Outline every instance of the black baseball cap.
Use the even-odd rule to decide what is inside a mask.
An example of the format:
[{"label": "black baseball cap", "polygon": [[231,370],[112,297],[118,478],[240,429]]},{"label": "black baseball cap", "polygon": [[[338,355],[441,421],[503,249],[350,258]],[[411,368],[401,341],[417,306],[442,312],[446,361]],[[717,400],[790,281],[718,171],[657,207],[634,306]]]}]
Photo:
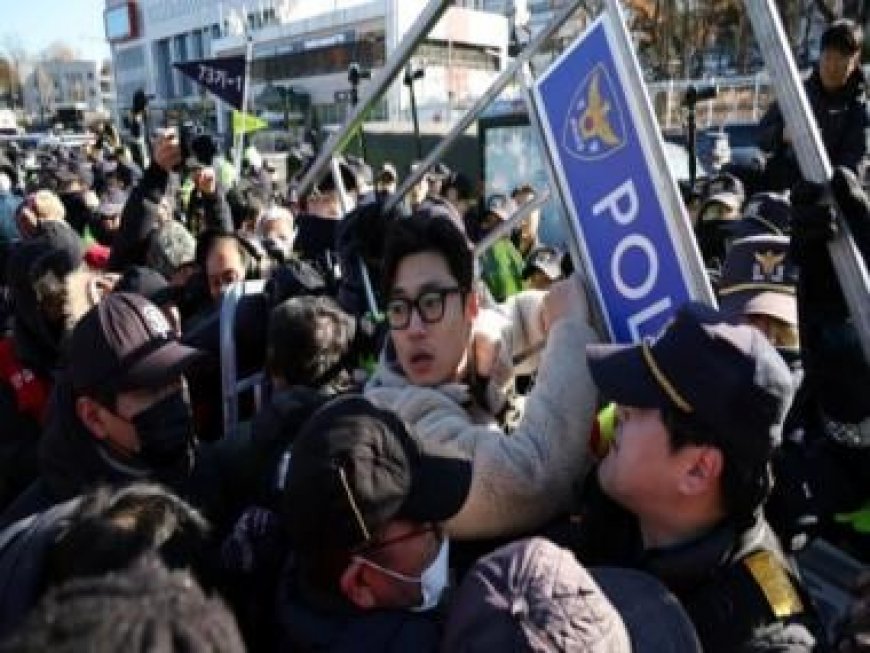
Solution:
[{"label": "black baseball cap", "polygon": [[442,522],[455,515],[466,501],[471,481],[471,460],[458,452],[421,441],[411,435],[403,422],[392,412],[378,408],[362,395],[350,394],[331,400],[309,419],[292,445],[290,463],[283,485],[283,514],[294,546],[299,550],[326,549],[350,551],[370,543],[381,528],[395,518],[418,523]]},{"label": "black baseball cap", "polygon": [[723,447],[749,465],[767,462],[773,448],[780,443],[782,423],[790,404],[793,392],[792,376],[784,360],[761,332],[754,327],[730,323],[725,314],[698,302],[689,302],[678,310],[673,320],[657,339],[630,345],[591,345],[587,347],[587,356],[593,378],[600,391],[609,399],[618,403],[643,408],[672,408],[687,416],[709,431]]},{"label": "black baseball cap", "polygon": [[84,315],[75,327],[71,336],[68,368],[73,389],[78,392],[104,388],[120,391],[143,388],[158,388],[174,380],[203,355],[201,351],[181,344],[160,309],[145,298],[134,293],[110,293]]}]

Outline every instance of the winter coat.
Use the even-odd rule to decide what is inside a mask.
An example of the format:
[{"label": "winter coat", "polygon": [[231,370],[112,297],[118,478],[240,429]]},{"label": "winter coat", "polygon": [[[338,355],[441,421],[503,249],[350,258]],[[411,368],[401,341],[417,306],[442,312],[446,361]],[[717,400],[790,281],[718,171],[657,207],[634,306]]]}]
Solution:
[{"label": "winter coat", "polygon": [[[539,527],[569,504],[572,486],[589,468],[588,439],[595,412],[597,393],[585,359],[585,346],[598,338],[584,316],[574,315],[558,320],[550,329],[540,361],[536,384],[525,401],[524,414],[514,431],[506,436],[493,417],[478,410],[469,410],[471,395],[468,385],[456,382],[435,387],[413,386],[395,365],[382,360],[365,390],[365,395],[377,405],[392,410],[412,426],[415,436],[450,447],[472,459],[473,471],[470,493],[460,511],[445,523],[446,530],[456,538],[484,538],[524,532]],[[501,358],[492,375],[486,404],[499,405],[495,400],[513,356],[543,341],[539,310],[544,293],[528,291],[515,296],[499,308],[507,319],[502,334]],[[478,319],[487,319],[487,311],[482,311]]]},{"label": "winter coat", "polygon": [[170,175],[155,164],[148,168],[140,181],[132,190],[122,212],[119,230],[114,239],[108,266],[109,270],[122,272],[131,265],[146,265],[146,257],[151,235],[157,226],[160,200],[169,192]]},{"label": "winter coat", "polygon": [[0,341],[0,422],[3,426],[0,438],[0,512],[31,483],[38,474],[37,458],[38,444],[52,383],[51,378],[41,375],[24,365],[16,355],[11,337]]},{"label": "winter coat", "polygon": [[6,639],[34,607],[44,589],[45,557],[50,547],[66,526],[70,518],[79,507],[81,499],[77,498],[58,505],[51,509],[13,523],[0,532],[0,639]]},{"label": "winter coat", "polygon": [[195,188],[191,194],[187,210],[188,222],[193,233],[197,234],[204,230],[213,230],[225,233],[233,233],[233,222],[229,204],[226,198],[226,193],[218,183],[214,194],[207,194]]},{"label": "winter coat", "polygon": [[[841,90],[830,94],[823,87],[817,66],[805,84],[805,89],[832,166],[846,166],[861,176],[869,151],[870,121],[866,93],[866,81],[861,70],[856,70]],[[791,144],[784,142],[785,122],[778,105],[774,103],[763,117],[760,124],[759,146],[769,157],[766,167],[767,186],[771,191],[788,189],[801,178],[795,154]]]},{"label": "winter coat", "polygon": [[415,612],[407,610],[388,609],[362,612],[347,606],[343,609],[327,610],[314,608],[301,595],[295,574],[290,563],[282,574],[277,597],[277,621],[278,639],[274,650],[304,653],[399,653],[407,651],[418,653],[433,653],[438,650],[441,634],[441,620],[439,611]]}]

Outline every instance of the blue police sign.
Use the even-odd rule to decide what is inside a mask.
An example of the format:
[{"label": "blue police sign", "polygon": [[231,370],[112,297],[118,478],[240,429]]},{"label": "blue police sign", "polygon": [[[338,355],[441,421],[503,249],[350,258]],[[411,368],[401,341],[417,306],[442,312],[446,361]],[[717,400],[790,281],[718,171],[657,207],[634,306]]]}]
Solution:
[{"label": "blue police sign", "polygon": [[678,191],[664,161],[663,148],[631,50],[620,43],[622,24],[616,25],[604,15],[535,83],[534,100],[564,199],[572,219],[571,225],[614,342],[630,342],[659,332],[679,305],[690,299],[714,302]]}]

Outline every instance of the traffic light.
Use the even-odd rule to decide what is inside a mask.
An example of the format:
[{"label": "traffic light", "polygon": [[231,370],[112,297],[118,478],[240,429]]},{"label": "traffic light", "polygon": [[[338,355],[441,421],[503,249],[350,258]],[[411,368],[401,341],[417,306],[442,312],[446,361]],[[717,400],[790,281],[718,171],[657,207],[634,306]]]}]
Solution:
[{"label": "traffic light", "polygon": [[369,79],[371,76],[371,71],[363,68],[356,61],[350,64],[348,71],[348,81],[352,87],[357,87],[362,79]]}]

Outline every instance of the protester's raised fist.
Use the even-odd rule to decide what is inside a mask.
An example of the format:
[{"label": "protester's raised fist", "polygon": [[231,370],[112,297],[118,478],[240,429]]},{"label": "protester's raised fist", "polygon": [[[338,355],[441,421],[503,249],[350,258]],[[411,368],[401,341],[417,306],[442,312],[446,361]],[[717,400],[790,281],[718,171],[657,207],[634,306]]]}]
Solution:
[{"label": "protester's raised fist", "polygon": [[196,188],[205,195],[212,195],[216,192],[217,184],[216,174],[214,168],[210,167],[200,169],[195,178]]}]

